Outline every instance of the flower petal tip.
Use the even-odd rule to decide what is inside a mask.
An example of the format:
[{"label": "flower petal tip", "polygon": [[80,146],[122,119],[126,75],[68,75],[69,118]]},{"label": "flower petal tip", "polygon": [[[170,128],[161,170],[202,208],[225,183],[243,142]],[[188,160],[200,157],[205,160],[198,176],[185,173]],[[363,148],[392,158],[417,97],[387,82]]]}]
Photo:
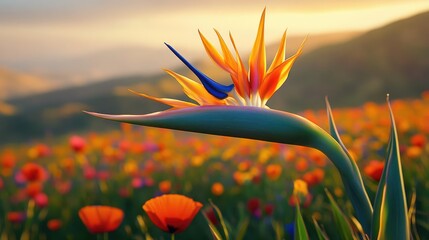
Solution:
[{"label": "flower petal tip", "polygon": [[196,68],[177,51],[170,45],[166,43],[164,44],[192,71],[199,79],[205,88],[210,94],[219,99],[224,99],[229,96],[228,95],[227,93],[231,91],[234,87],[234,85],[233,84],[229,85],[223,85],[215,81],[207,76],[206,75]]}]

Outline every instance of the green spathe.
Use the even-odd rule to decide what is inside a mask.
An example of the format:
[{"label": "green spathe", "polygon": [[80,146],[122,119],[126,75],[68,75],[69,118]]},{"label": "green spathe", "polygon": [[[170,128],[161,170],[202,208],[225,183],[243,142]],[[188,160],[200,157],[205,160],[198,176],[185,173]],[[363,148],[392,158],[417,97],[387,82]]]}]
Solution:
[{"label": "green spathe", "polygon": [[356,215],[366,232],[370,232],[372,216],[372,207],[366,192],[360,175],[355,170],[346,153],[338,142],[320,127],[308,120],[298,115],[282,111],[246,106],[202,106],[170,110],[143,115],[111,115],[87,112],[90,114],[102,118],[115,121],[147,126],[202,133],[253,139],[315,148],[321,151],[332,161],[339,171],[347,194],[355,210]]}]

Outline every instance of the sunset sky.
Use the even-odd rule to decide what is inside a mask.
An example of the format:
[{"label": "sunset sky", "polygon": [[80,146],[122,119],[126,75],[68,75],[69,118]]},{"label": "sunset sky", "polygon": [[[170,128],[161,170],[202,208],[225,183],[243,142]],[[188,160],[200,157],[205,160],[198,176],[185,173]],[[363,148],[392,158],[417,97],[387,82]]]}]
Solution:
[{"label": "sunset sky", "polygon": [[331,0],[322,1],[314,0],[292,1],[287,0],[261,1],[238,0],[234,1],[220,0],[201,1],[191,0],[180,1],[166,0],[155,1],[105,0],[88,0],[84,1],[68,0],[40,0],[36,1],[20,0],[1,0],[0,5],[0,65],[7,66],[22,61],[79,56],[105,49],[135,46],[141,46],[153,48],[164,48],[163,42],[168,42],[180,49],[203,50],[197,31],[199,28],[209,39],[216,40],[215,35],[212,29],[216,28],[225,36],[231,31],[240,50],[247,51],[253,43],[260,15],[264,7],[267,6],[266,27],[266,43],[278,40],[284,30],[288,29],[288,35],[303,35],[329,32],[365,30],[381,26],[389,22],[429,10],[429,1],[412,0],[408,1],[384,0],[375,1],[369,0],[353,1]]}]

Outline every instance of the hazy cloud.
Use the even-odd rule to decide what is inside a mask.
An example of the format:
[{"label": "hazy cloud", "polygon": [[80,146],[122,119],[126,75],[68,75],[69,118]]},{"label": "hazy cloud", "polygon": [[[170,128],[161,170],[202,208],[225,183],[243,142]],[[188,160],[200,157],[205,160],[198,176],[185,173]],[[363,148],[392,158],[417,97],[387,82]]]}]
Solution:
[{"label": "hazy cloud", "polygon": [[[87,0],[83,1],[69,0],[36,0],[32,1],[24,0],[2,0],[0,3],[0,24],[24,23],[33,22],[31,23],[59,21],[61,22],[74,21],[86,21],[99,18],[108,18],[131,15],[138,13],[143,14],[155,11],[162,12],[176,11],[185,9],[190,10],[195,9],[195,11],[206,9],[217,10],[233,10],[260,9],[266,6],[272,9],[288,11],[292,12],[297,11],[325,11],[335,9],[360,8],[365,8],[388,3],[391,4],[405,2],[400,0],[381,0],[377,1],[369,0],[354,1],[332,0],[304,0],[300,1],[290,0],[274,0],[262,2],[262,1],[237,0],[233,1],[227,0],[183,0],[179,1],[173,0],[144,1],[134,0]],[[407,2],[424,2],[421,0],[413,0]]]}]

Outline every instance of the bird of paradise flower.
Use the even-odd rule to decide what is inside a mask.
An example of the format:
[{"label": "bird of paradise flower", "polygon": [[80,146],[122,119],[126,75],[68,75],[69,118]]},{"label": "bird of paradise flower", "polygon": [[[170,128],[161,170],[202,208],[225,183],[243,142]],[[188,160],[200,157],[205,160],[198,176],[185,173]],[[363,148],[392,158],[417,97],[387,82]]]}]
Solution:
[{"label": "bird of paradise flower", "polygon": [[[172,106],[169,110],[142,115],[114,115],[86,112],[94,116],[110,120],[140,125],[203,133],[252,139],[310,147],[320,150],[329,158],[338,170],[344,185],[344,189],[352,204],[357,218],[366,233],[377,235],[379,225],[386,229],[398,229],[398,234],[408,235],[407,218],[401,217],[406,215],[407,209],[405,200],[400,202],[402,208],[388,208],[402,219],[399,223],[391,222],[380,211],[381,207],[394,204],[391,198],[383,198],[374,205],[376,214],[370,201],[357,165],[342,142],[336,128],[329,104],[326,100],[330,131],[327,132],[309,120],[293,113],[269,109],[266,104],[270,97],[280,88],[287,78],[292,66],[302,51],[303,44],[294,55],[285,60],[285,44],[286,34],[284,34],[276,55],[270,67],[266,70],[266,56],[264,42],[265,8],[261,17],[255,42],[249,60],[249,71],[246,70],[231,35],[230,36],[235,55],[231,53],[221,35],[216,31],[221,47],[222,54],[200,33],[203,44],[208,54],[215,63],[230,74],[233,84],[229,85],[223,85],[211,79],[192,65],[170,45],[165,44],[200,80],[201,84],[170,70],[165,71],[175,78],[182,86],[185,93],[199,104],[167,98],[158,98],[143,94],[139,94],[145,97]],[[402,175],[393,115],[391,111],[391,142],[387,161],[393,162],[386,170],[393,174],[382,176],[390,176],[390,187],[395,188],[396,193],[405,196],[402,180]],[[383,196],[383,188],[388,185],[382,185],[379,196]],[[388,202],[384,206],[380,201]]]},{"label": "bird of paradise flower", "polygon": [[[303,46],[305,41],[304,40],[297,52],[289,58],[285,59],[286,44],[286,31],[284,32],[278,49],[273,61],[268,69],[266,69],[266,55],[264,39],[265,17],[265,8],[260,20],[257,36],[249,59],[249,71],[247,71],[241,58],[231,34],[229,35],[234,51],[234,55],[230,50],[225,41],[217,30],[215,30],[221,47],[222,54],[220,54],[201,32],[199,32],[202,42],[206,51],[213,61],[221,68],[230,74],[233,84],[229,85],[223,85],[215,81],[200,71],[183,57],[180,53],[167,43],[165,43],[168,48],[194,73],[201,83],[196,82],[171,70],[164,70],[170,75],[176,79],[182,86],[185,94],[201,106],[208,105],[225,105],[254,106],[267,108],[266,104],[269,99],[283,84],[286,80],[293,65],[297,58],[301,55]],[[159,98],[139,93],[133,92],[150,99],[169,105],[174,108],[184,108],[198,106],[194,103],[167,98]]]}]

